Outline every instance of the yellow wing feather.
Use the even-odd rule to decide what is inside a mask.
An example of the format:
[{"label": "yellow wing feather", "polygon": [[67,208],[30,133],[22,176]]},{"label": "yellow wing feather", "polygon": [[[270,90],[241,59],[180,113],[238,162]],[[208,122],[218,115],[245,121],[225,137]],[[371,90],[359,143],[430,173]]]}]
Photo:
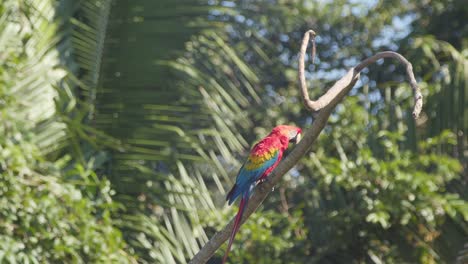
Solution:
[{"label": "yellow wing feather", "polygon": [[245,165],[245,169],[250,170],[254,170],[259,168],[263,165],[268,161],[275,157],[278,151],[278,149],[272,149],[266,152],[261,155],[257,155],[251,154],[248,159],[247,163]]}]

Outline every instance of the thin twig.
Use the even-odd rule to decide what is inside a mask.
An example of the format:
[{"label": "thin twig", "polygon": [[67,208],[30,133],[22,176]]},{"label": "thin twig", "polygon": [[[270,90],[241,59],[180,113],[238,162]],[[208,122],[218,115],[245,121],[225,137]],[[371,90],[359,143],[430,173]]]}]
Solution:
[{"label": "thin twig", "polygon": [[289,216],[290,216],[289,211],[289,204],[288,204],[285,192],[285,188],[283,187],[282,186],[279,190],[281,203],[282,207],[282,211]]},{"label": "thin twig", "polygon": [[[294,221],[293,217],[289,212],[289,208],[290,208],[287,200],[286,193],[285,194],[286,189],[285,187],[281,187],[279,190],[281,205],[280,209],[283,213],[287,215],[287,217],[290,222]],[[300,227],[296,227],[294,230],[296,237],[304,237],[304,232]]]},{"label": "thin twig", "polygon": [[315,33],[314,31],[310,30],[308,34],[312,36],[311,40],[312,44],[312,49],[311,56],[312,64],[315,64],[316,50]]}]

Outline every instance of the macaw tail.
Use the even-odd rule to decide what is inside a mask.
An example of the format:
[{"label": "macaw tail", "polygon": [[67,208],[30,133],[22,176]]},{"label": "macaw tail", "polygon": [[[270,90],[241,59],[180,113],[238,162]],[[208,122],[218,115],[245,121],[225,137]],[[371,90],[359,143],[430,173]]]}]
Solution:
[{"label": "macaw tail", "polygon": [[233,229],[232,229],[227,248],[225,254],[223,258],[222,264],[224,264],[226,261],[229,253],[236,234],[240,226],[241,220],[245,209],[250,197],[250,189],[244,192],[241,200],[237,214],[235,218]]},{"label": "macaw tail", "polygon": [[226,197],[226,201],[227,199],[229,205],[231,205],[234,200],[236,199],[239,194],[240,187],[239,189],[237,186],[237,184],[234,184],[234,185],[227,195]]}]

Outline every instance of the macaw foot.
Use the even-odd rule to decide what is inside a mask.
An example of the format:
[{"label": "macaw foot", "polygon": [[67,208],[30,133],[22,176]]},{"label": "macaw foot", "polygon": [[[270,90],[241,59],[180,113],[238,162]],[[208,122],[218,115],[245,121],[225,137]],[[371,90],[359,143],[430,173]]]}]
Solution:
[{"label": "macaw foot", "polygon": [[269,178],[267,177],[264,178],[259,180],[258,184],[262,184],[263,183],[269,181]]}]

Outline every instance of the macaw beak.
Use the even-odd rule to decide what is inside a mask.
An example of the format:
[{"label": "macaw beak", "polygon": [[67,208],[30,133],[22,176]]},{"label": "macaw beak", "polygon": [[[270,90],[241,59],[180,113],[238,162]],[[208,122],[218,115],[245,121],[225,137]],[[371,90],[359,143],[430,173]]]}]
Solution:
[{"label": "macaw beak", "polygon": [[299,143],[301,139],[301,133],[298,133],[295,138],[295,144]]},{"label": "macaw beak", "polygon": [[301,133],[297,133],[296,136],[289,140],[291,142],[295,144],[299,143],[301,139]]}]

